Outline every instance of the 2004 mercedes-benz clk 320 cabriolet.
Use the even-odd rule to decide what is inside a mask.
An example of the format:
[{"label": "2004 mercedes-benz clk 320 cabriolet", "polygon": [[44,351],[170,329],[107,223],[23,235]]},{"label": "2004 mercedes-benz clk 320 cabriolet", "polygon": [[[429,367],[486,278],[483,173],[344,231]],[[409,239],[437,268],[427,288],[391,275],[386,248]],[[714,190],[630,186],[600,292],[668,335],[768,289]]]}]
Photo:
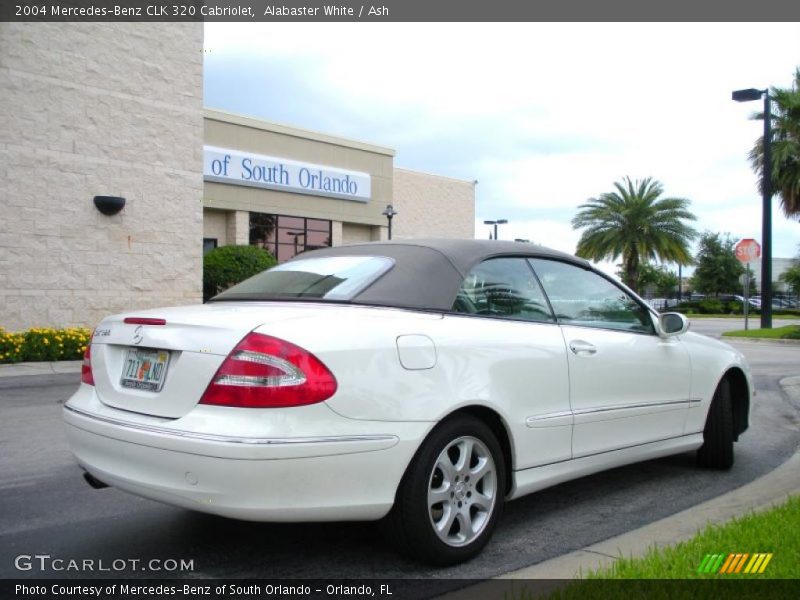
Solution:
[{"label": "2004 mercedes-benz clk 320 cabriolet", "polygon": [[695,450],[702,466],[726,469],[733,464],[733,443],[748,426],[752,383],[743,355],[723,343],[688,332],[689,322],[677,313],[657,314],[632,292],[578,258],[526,243],[467,240],[419,240],[371,243],[310,251],[234,286],[203,305],[141,311],[109,317],[100,323],[86,352],[80,388],[63,409],[71,449],[93,485],[105,484],[165,503],[239,519],[269,521],[383,520],[392,541],[418,558],[437,564],[451,564],[475,556],[488,541],[506,501],[579,476],[633,462]]}]

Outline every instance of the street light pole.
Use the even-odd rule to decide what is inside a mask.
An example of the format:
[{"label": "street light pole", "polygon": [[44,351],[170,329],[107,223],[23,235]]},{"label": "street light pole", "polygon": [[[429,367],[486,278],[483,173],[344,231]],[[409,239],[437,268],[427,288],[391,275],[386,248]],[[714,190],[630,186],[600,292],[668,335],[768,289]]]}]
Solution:
[{"label": "street light pole", "polygon": [[505,219],[499,219],[497,220],[484,220],[484,224],[489,225],[493,225],[494,231],[494,240],[498,240],[498,224],[507,224],[509,220]]},{"label": "street light pole", "polygon": [[762,184],[762,258],[761,329],[768,329],[772,328],[772,217],[771,199],[772,193],[771,177],[772,173],[772,160],[771,105],[771,98],[767,89],[764,93],[764,131],[763,135],[764,157]]},{"label": "street light pole", "polygon": [[771,183],[772,165],[771,98],[768,89],[761,90],[750,88],[734,91],[731,98],[738,102],[758,100],[763,96],[764,102],[763,156],[761,189],[762,195],[762,233],[761,294],[761,329],[772,329],[772,211],[771,207],[772,187]]},{"label": "street light pole", "polygon": [[388,204],[385,209],[382,213],[382,215],[386,216],[388,221],[388,240],[392,240],[392,218],[399,213],[395,210],[392,204]]}]

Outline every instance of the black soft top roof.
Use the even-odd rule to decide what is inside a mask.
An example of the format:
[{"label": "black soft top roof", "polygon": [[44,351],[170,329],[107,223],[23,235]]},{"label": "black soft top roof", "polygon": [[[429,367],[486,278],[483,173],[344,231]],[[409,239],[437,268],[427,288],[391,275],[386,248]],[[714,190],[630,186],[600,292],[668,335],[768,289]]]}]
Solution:
[{"label": "black soft top roof", "polygon": [[384,256],[395,260],[394,267],[368,287],[352,298],[351,303],[435,310],[450,310],[464,278],[473,267],[486,259],[503,256],[519,256],[553,258],[574,264],[584,268],[591,268],[588,262],[574,256],[530,243],[484,240],[450,239],[416,239],[365,243],[319,249],[302,253],[293,260],[335,256]]}]

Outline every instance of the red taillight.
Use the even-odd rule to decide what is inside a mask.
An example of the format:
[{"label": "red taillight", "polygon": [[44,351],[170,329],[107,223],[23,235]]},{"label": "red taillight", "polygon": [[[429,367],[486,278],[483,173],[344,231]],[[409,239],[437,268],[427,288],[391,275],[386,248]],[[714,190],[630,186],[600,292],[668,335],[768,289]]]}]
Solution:
[{"label": "red taillight", "polygon": [[82,383],[94,386],[94,382],[91,363],[91,343],[88,343],[85,351],[81,368],[81,379]]},{"label": "red taillight", "polygon": [[130,317],[127,317],[123,319],[125,324],[146,325],[166,325],[166,320],[161,318]]},{"label": "red taillight", "polygon": [[322,362],[306,350],[284,340],[256,333],[250,333],[232,350],[214,376],[200,401],[203,404],[255,408],[271,408],[301,406],[321,402],[329,398],[336,392],[337,384],[334,376]]}]

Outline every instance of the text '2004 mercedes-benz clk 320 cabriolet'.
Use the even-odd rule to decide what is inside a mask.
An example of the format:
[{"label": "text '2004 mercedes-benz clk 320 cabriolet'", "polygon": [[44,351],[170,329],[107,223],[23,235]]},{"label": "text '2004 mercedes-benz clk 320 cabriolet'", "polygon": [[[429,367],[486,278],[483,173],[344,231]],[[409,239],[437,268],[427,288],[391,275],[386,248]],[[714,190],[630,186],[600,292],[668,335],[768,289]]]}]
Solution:
[{"label": "text '2004 mercedes-benz clk 320 cabriolet'", "polygon": [[436,564],[452,564],[475,556],[488,542],[506,501],[576,477],[629,463],[696,450],[700,465],[725,469],[733,464],[733,443],[748,426],[752,385],[748,366],[739,352],[721,342],[690,333],[683,315],[654,313],[638,296],[581,259],[530,244],[471,240],[413,240],[362,244],[310,251],[234,286],[203,305],[136,311],[101,321],[86,352],[80,388],[63,409],[70,446],[90,480],[173,505],[239,519],[263,521],[381,520],[395,544],[418,558]]}]

